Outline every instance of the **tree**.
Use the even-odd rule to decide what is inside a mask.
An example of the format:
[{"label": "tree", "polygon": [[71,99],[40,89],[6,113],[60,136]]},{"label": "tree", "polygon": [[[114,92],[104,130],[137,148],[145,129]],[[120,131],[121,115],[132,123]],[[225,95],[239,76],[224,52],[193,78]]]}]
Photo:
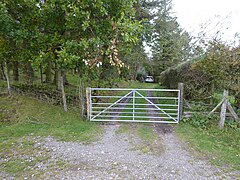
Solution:
[{"label": "tree", "polygon": [[159,2],[158,11],[154,19],[154,42],[152,46],[153,54],[154,67],[154,71],[155,75],[159,75],[160,73],[168,68],[188,59],[190,54],[190,48],[189,44],[190,42],[190,38],[187,32],[183,31],[179,26],[178,22],[177,22],[175,17],[172,16],[171,11],[172,6],[171,4],[171,0],[160,0]]},{"label": "tree", "polygon": [[[106,81],[108,78],[107,69],[113,69],[118,70],[123,64],[119,57],[119,52],[126,43],[129,50],[133,44],[138,42],[142,27],[141,23],[135,17],[135,9],[134,11],[135,0],[128,1],[104,0],[75,1],[57,0],[39,1],[31,0],[27,1],[23,0],[11,1],[4,0],[0,5],[0,17],[1,24],[7,25],[0,28],[0,39],[2,40],[4,47],[0,49],[1,52],[2,62],[7,62],[9,69],[13,69],[14,80],[18,81],[20,69],[24,71],[26,83],[31,84],[34,79],[34,70],[40,71],[41,75],[41,83],[44,80],[42,75],[45,71],[46,77],[45,82],[52,83],[52,69],[55,73],[55,82],[57,89],[64,93],[64,83],[62,79],[66,80],[65,75],[68,70],[77,69],[79,73],[83,73],[84,70],[96,67],[101,71],[100,75],[101,79]],[[7,52],[8,56],[2,55]]]}]

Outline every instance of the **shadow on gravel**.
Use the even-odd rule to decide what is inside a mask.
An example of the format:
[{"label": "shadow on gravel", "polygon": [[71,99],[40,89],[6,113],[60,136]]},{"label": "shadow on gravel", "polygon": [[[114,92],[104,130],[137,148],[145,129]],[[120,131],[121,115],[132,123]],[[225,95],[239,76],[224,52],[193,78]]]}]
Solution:
[{"label": "shadow on gravel", "polygon": [[154,125],[156,129],[157,132],[161,134],[164,134],[173,133],[176,127],[170,124],[156,123]]},{"label": "shadow on gravel", "polygon": [[114,122],[108,121],[110,122],[100,122],[101,125],[106,126],[110,125],[110,126],[114,125],[112,126],[116,125],[120,125],[119,124],[118,122]]}]

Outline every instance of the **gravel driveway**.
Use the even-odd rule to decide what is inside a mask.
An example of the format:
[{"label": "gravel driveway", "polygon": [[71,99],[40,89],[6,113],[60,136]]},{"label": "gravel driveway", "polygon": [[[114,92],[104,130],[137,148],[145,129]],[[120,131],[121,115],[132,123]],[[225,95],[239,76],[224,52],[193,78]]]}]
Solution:
[{"label": "gravel driveway", "polygon": [[66,161],[72,165],[70,167],[62,170],[53,177],[49,173],[44,174],[45,179],[127,179],[236,179],[237,172],[225,172],[221,169],[210,165],[207,161],[194,157],[193,153],[188,152],[186,145],[179,140],[175,133],[165,128],[167,126],[159,125],[155,127],[160,136],[163,141],[161,144],[165,150],[159,155],[145,154],[138,150],[133,150],[132,144],[129,139],[128,135],[124,134],[115,134],[116,130],[122,125],[105,125],[106,132],[101,141],[90,144],[84,144],[72,142],[58,142],[51,138],[46,138],[42,145],[43,147],[51,150],[53,158],[57,158]]}]

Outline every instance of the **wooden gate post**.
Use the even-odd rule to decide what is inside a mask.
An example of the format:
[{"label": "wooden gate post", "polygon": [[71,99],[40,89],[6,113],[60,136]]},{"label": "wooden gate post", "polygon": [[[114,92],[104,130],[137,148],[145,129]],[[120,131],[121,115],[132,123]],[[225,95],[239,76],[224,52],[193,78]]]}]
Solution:
[{"label": "wooden gate post", "polygon": [[228,101],[228,91],[226,90],[224,90],[223,95],[223,101],[221,109],[220,118],[219,126],[221,130],[222,128],[223,130],[225,121],[226,116],[226,112]]},{"label": "wooden gate post", "polygon": [[90,119],[90,97],[91,91],[90,87],[87,87],[86,90],[86,97],[87,103],[86,102],[87,105],[87,109],[86,107],[87,111],[87,119],[91,120]]},{"label": "wooden gate post", "polygon": [[180,90],[179,105],[179,119],[180,121],[183,114],[183,98],[184,84],[182,83],[178,83],[178,89]]}]

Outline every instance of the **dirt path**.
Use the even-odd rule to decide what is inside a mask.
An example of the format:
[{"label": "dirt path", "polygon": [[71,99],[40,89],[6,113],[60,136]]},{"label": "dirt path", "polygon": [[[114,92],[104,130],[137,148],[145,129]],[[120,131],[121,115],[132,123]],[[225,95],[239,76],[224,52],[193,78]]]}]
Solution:
[{"label": "dirt path", "polygon": [[68,162],[72,165],[69,168],[65,169],[54,175],[47,173],[44,176],[45,179],[57,178],[58,179],[236,179],[233,174],[224,172],[220,169],[212,166],[206,161],[195,158],[192,154],[188,152],[186,146],[181,143],[173,132],[168,131],[164,133],[159,125],[157,127],[159,134],[164,141],[165,151],[159,156],[148,154],[144,154],[137,150],[134,151],[127,135],[120,135],[115,133],[120,125],[105,125],[106,133],[100,142],[96,142],[92,144],[86,145],[80,143],[66,142],[58,142],[51,138],[47,138],[43,144],[44,148],[52,149],[52,156]]}]

